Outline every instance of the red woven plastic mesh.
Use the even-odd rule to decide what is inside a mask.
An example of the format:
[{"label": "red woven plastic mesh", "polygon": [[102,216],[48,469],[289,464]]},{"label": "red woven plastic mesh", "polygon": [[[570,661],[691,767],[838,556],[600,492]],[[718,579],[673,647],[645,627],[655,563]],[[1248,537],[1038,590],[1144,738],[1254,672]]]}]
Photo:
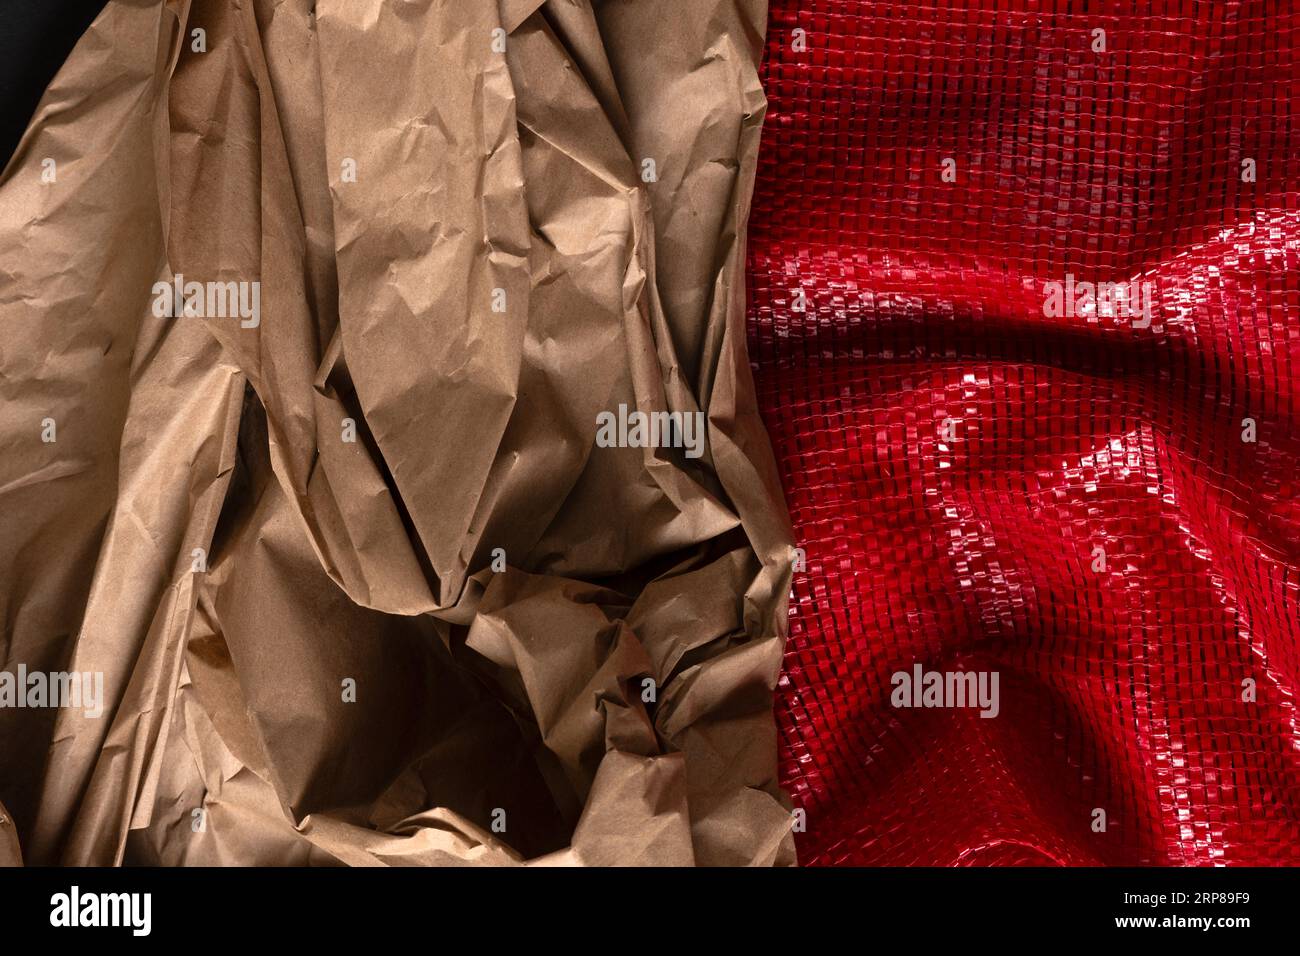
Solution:
[{"label": "red woven plastic mesh", "polygon": [[[791,636],[777,706],[784,783],[808,818],[797,848],[804,864],[1275,864],[1300,862],[1300,736],[1294,696],[1300,669],[1300,504],[1297,500],[1297,377],[1300,360],[1300,5],[1280,0],[1179,2],[774,0],[764,75],[770,103],[750,233],[750,353],[808,573],[795,575]],[[892,707],[890,676],[917,661],[928,670],[998,671],[1001,713],[987,720],[973,710]],[[1105,309],[1062,318],[1044,316],[1046,281],[1151,281],[1151,327]]]}]

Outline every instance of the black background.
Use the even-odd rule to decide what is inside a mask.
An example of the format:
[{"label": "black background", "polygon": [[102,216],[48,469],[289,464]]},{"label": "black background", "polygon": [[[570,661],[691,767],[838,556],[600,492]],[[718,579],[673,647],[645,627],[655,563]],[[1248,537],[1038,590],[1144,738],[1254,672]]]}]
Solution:
[{"label": "black background", "polygon": [[[50,941],[52,954],[88,945],[166,947],[171,953],[215,951],[240,956],[292,944],[294,952],[346,953],[351,946],[415,947],[417,952],[506,951],[526,946],[525,953],[613,951],[638,956],[736,952],[943,952],[945,942],[974,954],[1008,943],[1029,952],[1073,953],[1086,941],[1126,941],[1118,951],[1183,952],[1194,938],[1217,953],[1269,952],[1268,941],[1294,938],[1297,870],[1233,868],[921,869],[652,870],[390,869],[54,869],[0,870],[0,948],[20,953],[12,944]],[[151,892],[152,934],[137,939],[127,928],[51,928],[51,896],[75,885],[83,892]],[[1124,893],[1167,893],[1250,892],[1249,903],[1152,907],[1124,902]],[[1248,917],[1250,928],[1116,928],[1116,916]]]},{"label": "black background", "polygon": [[106,0],[0,0],[0,168],[7,164],[47,85],[57,72],[77,41],[105,4]]}]

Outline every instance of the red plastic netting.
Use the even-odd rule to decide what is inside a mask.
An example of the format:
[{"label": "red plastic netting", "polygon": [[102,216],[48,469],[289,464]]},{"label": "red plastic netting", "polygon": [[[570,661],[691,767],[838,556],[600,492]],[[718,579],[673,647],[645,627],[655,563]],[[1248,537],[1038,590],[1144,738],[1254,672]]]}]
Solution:
[{"label": "red plastic netting", "polygon": [[[1300,670],[1300,505],[1297,501],[1300,259],[1300,5],[1287,2],[888,2],[775,0],[765,70],[769,109],[750,236],[750,352],[808,573],[796,574],[790,642],[777,706],[784,783],[808,816],[799,859],[808,864],[1272,864],[1300,862],[1300,738],[1294,694]],[[892,707],[892,673],[922,669],[1000,674],[1000,713],[989,720],[973,709]],[[1081,283],[1113,283],[1132,293],[1083,296]],[[1059,281],[1065,310],[1047,301]]]}]

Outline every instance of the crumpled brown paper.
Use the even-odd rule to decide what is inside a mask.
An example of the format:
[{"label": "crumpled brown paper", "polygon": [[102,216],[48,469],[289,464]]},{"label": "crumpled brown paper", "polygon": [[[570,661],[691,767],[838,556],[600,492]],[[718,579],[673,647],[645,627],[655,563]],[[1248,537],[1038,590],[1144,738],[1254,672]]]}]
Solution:
[{"label": "crumpled brown paper", "polygon": [[[767,438],[757,416],[743,338],[743,244],[764,102],[756,71],[766,25],[764,0],[423,0],[113,0],[54,79],[0,184],[0,389],[0,564],[4,667],[104,673],[104,716],[72,708],[0,709],[0,796],[14,813],[28,862],[83,864],[791,864],[790,807],[778,788],[771,700],[784,638],[792,540]],[[708,439],[698,459],[677,448],[598,447],[597,415],[627,409],[706,414]],[[260,321],[155,314],[153,283],[186,280],[260,283]],[[57,422],[57,441],[42,441],[44,420]]]},{"label": "crumpled brown paper", "polygon": [[17,867],[22,865],[21,852],[17,835],[15,823],[2,804],[0,804],[0,867]]}]

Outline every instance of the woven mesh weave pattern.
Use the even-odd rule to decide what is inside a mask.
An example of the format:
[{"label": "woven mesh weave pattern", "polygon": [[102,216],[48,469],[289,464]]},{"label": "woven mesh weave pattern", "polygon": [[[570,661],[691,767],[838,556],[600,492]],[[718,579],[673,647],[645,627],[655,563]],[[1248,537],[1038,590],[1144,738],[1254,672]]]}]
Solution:
[{"label": "woven mesh weave pattern", "polygon": [[[1300,734],[1294,698],[1300,671],[1300,431],[1296,428],[1300,341],[1300,5],[1280,0],[1097,2],[773,0],[764,81],[769,100],[749,242],[751,358],[807,571],[795,577],[791,635],[777,704],[783,782],[808,818],[797,848],[804,864],[1279,864],[1300,862]],[[890,675],[921,663],[926,670],[998,671],[1001,712],[892,707]],[[1150,312],[1080,300],[1072,316],[1045,315],[1048,282],[1149,282]]]}]

